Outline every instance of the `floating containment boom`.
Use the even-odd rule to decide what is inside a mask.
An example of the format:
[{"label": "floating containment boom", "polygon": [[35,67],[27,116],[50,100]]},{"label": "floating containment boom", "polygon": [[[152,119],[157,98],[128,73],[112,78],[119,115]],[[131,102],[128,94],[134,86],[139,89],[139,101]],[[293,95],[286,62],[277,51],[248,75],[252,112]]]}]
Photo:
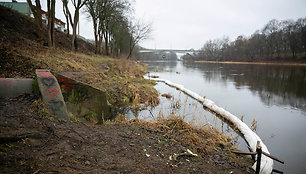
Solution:
[{"label": "floating containment boom", "polygon": [[[202,97],[198,94],[183,87],[185,86],[177,84],[176,84],[170,81],[163,79],[152,79],[156,81],[164,83],[169,86],[172,87],[176,88],[181,91],[185,93],[199,102],[203,104],[203,106],[214,112],[222,117],[227,120],[235,126],[237,127],[240,132],[244,137],[249,146],[249,148],[252,152],[256,152],[257,142],[258,141],[259,141],[262,148],[262,151],[268,154],[269,154],[269,152],[266,146],[262,141],[258,135],[254,132],[243,122],[237,117],[224,109],[218,106],[212,101],[208,99]],[[261,161],[260,169],[260,173],[265,174],[271,174],[273,169],[273,160],[265,156],[262,156]],[[254,171],[256,168],[256,163],[257,165],[256,161],[253,166]]]}]

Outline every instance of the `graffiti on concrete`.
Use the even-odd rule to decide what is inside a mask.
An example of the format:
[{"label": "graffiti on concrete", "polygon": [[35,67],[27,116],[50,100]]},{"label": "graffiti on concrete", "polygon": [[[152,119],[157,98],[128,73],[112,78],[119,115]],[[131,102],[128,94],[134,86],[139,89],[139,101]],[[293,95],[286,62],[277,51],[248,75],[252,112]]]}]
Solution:
[{"label": "graffiti on concrete", "polygon": [[54,76],[50,73],[46,72],[42,73],[39,73],[39,75],[46,77],[50,77]]},{"label": "graffiti on concrete", "polygon": [[63,106],[64,106],[64,102],[59,100],[51,100],[48,102],[49,106],[50,109],[53,114],[57,114],[59,111],[60,113]]},{"label": "graffiti on concrete", "polygon": [[57,94],[59,91],[60,90],[54,89],[45,89],[44,92],[44,94],[50,97],[50,98],[54,98]]},{"label": "graffiti on concrete", "polygon": [[58,118],[62,120],[69,120],[69,119],[65,103],[58,83],[54,75],[51,74],[49,70],[39,69],[41,70],[36,70],[36,72],[38,80],[38,84],[43,97],[44,102],[47,104],[48,108],[52,114],[54,114]]},{"label": "graffiti on concrete", "polygon": [[44,85],[50,88],[55,82],[54,78],[50,78],[44,77],[46,78],[42,78],[42,81],[43,85]]}]

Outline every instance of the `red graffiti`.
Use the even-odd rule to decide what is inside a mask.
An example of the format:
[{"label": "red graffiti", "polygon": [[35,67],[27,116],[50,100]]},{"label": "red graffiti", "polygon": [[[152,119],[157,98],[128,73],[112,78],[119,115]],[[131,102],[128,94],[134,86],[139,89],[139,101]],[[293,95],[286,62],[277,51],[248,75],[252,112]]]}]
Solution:
[{"label": "red graffiti", "polygon": [[57,94],[59,91],[56,89],[46,89],[45,91],[44,89],[44,94],[50,97],[50,98],[54,98]]},{"label": "red graffiti", "polygon": [[61,85],[60,87],[63,89],[70,89],[72,87],[68,85]]},{"label": "red graffiti", "polygon": [[0,78],[0,82],[9,82],[12,81],[4,78]]},{"label": "red graffiti", "polygon": [[57,77],[57,79],[60,85],[61,89],[70,89],[74,87],[75,86],[75,82],[73,80],[63,77]]},{"label": "red graffiti", "polygon": [[48,72],[44,73],[40,73],[39,75],[46,77],[49,77],[54,76],[50,73],[46,73]]},{"label": "red graffiti", "polygon": [[48,70],[44,69],[36,69],[36,72],[48,72]]}]

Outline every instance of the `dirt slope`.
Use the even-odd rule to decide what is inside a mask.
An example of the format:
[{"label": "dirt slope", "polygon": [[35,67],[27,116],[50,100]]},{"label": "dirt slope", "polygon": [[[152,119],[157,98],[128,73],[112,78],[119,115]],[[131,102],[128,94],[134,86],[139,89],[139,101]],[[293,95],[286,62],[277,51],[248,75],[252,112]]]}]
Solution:
[{"label": "dirt slope", "polygon": [[[0,6],[0,46],[7,45],[11,45],[12,47],[16,47],[20,49],[26,49],[30,46],[33,46],[33,44],[37,44],[38,40],[38,35],[36,31],[36,27],[34,19],[17,12],[6,7]],[[68,37],[65,33],[55,29],[55,46],[59,48],[64,49],[71,50],[71,36]],[[94,53],[94,46],[78,38],[79,51],[85,53]],[[44,42],[47,42],[47,27],[45,24],[43,29],[44,37]],[[41,49],[43,44],[39,44],[42,46],[36,49]],[[33,49],[28,51],[34,51]]]},{"label": "dirt slope", "polygon": [[[1,98],[0,104],[0,173],[232,173],[251,173],[252,171],[248,166],[251,164],[249,160],[232,154],[228,151],[232,148],[227,145],[215,146],[214,152],[207,152],[200,147],[196,147],[192,146],[187,143],[180,143],[177,138],[173,137],[169,134],[170,130],[175,134],[182,134],[182,130],[178,130],[171,128],[167,133],[156,129],[139,125],[137,121],[124,124],[119,122],[110,124],[100,125],[93,125],[88,123],[72,122],[61,122],[55,121],[44,112],[34,96],[28,95],[10,99]],[[172,155],[185,152],[189,149],[200,157],[180,156],[175,160],[168,158]]]},{"label": "dirt slope", "polygon": [[[38,42],[38,36],[36,31],[36,27],[34,19],[17,12],[6,7],[0,6],[0,77],[33,77],[34,75],[35,69],[41,67],[41,63],[31,59],[38,54],[48,51],[48,47],[42,45],[44,44]],[[58,30],[55,30],[55,44],[56,48],[67,51],[71,50],[71,36],[68,37],[66,34]],[[84,41],[79,39],[78,41],[79,47],[78,52],[89,54],[94,54],[94,46]],[[46,25],[44,25],[44,42],[48,41],[47,40],[47,34]]]},{"label": "dirt slope", "polygon": [[[222,140],[202,132],[198,132],[189,127],[176,128],[178,124],[174,122],[163,124],[140,123],[131,121],[127,122],[114,122],[103,125],[94,125],[90,123],[82,123],[77,120],[66,122],[59,122],[53,117],[48,114],[37,97],[30,95],[26,95],[15,98],[0,98],[0,173],[231,173],[248,173],[253,171],[248,167],[252,164],[249,159],[234,155],[229,151],[233,148],[228,140]],[[68,52],[57,54],[55,49],[48,50],[48,48],[37,42],[37,36],[33,19],[26,17],[11,10],[0,6],[0,77],[33,77],[36,68],[45,67],[41,63],[45,55],[52,62],[46,65],[54,65],[55,70],[59,63],[53,60],[59,55],[70,55]],[[70,49],[70,40],[64,33],[56,31],[56,46],[61,49]],[[80,51],[87,54],[93,53],[93,46],[80,40]],[[181,156],[174,160],[169,158],[171,155],[185,153],[188,148],[200,157]],[[116,78],[109,78],[107,82],[123,80],[118,74]],[[73,59],[66,60],[62,56],[59,59],[71,62]],[[107,77],[104,73],[100,77]],[[76,57],[73,52],[72,57]],[[72,68],[77,69],[74,65]],[[39,54],[38,58],[34,59]]]}]

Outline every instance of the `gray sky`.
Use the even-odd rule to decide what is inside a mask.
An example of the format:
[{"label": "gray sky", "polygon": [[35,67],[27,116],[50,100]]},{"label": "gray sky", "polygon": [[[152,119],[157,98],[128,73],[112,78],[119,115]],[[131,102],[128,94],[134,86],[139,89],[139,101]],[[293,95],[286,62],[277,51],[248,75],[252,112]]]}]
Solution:
[{"label": "gray sky", "polygon": [[153,39],[142,42],[142,46],[150,48],[161,48],[184,49],[194,48],[197,49],[201,48],[207,40],[212,39],[220,38],[225,35],[230,37],[233,41],[237,36],[242,35],[248,36],[255,32],[257,29],[261,29],[268,21],[274,18],[279,20],[290,19],[296,19],[302,17],[306,17],[306,0],[209,0],[140,0],[136,0],[136,14],[142,18],[153,23]]},{"label": "gray sky", "polygon": [[[152,23],[152,38],[141,43],[141,46],[148,48],[186,49],[192,48],[197,49],[201,48],[207,40],[212,39],[221,38],[228,35],[232,41],[238,36],[241,35],[249,36],[257,30],[262,28],[269,20],[274,19],[282,20],[289,19],[297,19],[302,17],[306,17],[306,0],[209,0],[135,0],[135,12],[136,18],[140,18],[147,22]],[[93,39],[92,23],[86,19],[86,15],[82,14],[80,21],[80,34],[86,38]],[[62,4],[61,0],[57,0],[56,5],[56,17],[65,21],[62,9]],[[42,6],[46,10],[45,0],[42,0]],[[20,2],[26,0],[19,0]]]}]

